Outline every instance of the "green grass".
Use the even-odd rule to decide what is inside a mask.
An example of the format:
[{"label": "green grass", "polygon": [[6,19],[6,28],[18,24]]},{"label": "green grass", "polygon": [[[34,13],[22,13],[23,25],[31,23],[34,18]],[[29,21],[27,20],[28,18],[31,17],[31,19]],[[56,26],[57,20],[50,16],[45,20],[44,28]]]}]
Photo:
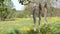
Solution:
[{"label": "green grass", "polygon": [[[0,24],[0,34],[40,34],[38,31],[38,17],[37,19],[37,23],[36,21],[37,25],[37,31],[35,33],[33,30],[34,25],[33,27],[34,23],[33,25],[33,19],[31,18],[20,18],[22,19],[18,18],[17,20],[13,21],[1,21]],[[45,28],[45,24],[44,26],[45,22],[44,18],[42,18],[41,23],[41,34],[50,34],[48,33],[53,34],[58,34],[60,31],[60,17],[49,17],[48,20],[49,25],[46,27]],[[55,28],[56,28],[56,29],[55,30]],[[52,32],[51,33],[51,31],[52,31]]]}]

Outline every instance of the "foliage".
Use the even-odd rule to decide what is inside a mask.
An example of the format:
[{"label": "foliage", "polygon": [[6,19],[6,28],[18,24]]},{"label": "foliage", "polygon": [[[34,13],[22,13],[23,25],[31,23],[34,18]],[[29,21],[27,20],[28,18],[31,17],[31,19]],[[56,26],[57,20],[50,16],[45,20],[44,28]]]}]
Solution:
[{"label": "foliage", "polygon": [[0,0],[1,4],[4,0]]},{"label": "foliage", "polygon": [[28,0],[20,0],[20,2],[22,5],[26,5],[30,3],[32,1]]},{"label": "foliage", "polygon": [[15,12],[11,9],[6,7],[7,8],[3,7],[1,8],[0,9],[0,14],[1,20],[5,20],[7,18],[11,18],[14,13]]},{"label": "foliage", "polygon": [[4,5],[11,7],[10,8],[14,7],[13,6],[13,2],[10,0],[4,0],[3,4],[4,2]]},{"label": "foliage", "polygon": [[15,18],[25,18],[27,16],[23,13],[25,12],[18,12],[20,13],[17,12],[15,16],[17,17]]},{"label": "foliage", "polygon": [[11,18],[13,16],[14,12],[15,11],[10,8],[13,6],[8,6],[4,4],[5,0],[0,0],[0,4],[1,2],[0,7],[0,20],[3,21],[7,18]]}]

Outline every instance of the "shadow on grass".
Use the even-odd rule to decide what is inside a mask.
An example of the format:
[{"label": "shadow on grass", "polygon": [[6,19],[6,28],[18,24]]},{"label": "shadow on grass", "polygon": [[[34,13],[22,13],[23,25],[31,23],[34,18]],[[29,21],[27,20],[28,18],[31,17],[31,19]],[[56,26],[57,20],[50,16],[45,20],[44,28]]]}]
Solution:
[{"label": "shadow on grass", "polygon": [[39,34],[39,33],[38,29],[37,31],[34,31],[33,29],[29,31],[27,31],[27,34]]},{"label": "shadow on grass", "polygon": [[38,28],[37,31],[33,32],[35,31],[33,29],[29,31],[27,31],[27,34],[53,34],[52,30],[51,30],[49,25],[45,26],[47,25],[43,25],[41,29],[40,27],[40,33]]},{"label": "shadow on grass", "polygon": [[51,29],[49,24],[47,25],[43,25],[41,29],[40,28],[41,34],[53,34],[52,29]]},{"label": "shadow on grass", "polygon": [[10,34],[22,34],[19,30],[15,29],[14,32],[7,33]]}]

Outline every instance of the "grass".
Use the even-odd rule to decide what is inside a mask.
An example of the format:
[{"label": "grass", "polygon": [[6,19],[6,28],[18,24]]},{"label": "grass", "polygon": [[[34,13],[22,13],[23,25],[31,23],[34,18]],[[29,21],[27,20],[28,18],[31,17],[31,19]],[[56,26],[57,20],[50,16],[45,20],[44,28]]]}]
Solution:
[{"label": "grass", "polygon": [[[0,34],[26,34],[24,33],[31,34],[38,34],[38,25],[37,26],[37,31],[35,32],[33,31],[33,27],[34,23],[33,25],[33,19],[31,18],[12,18],[16,20],[14,21],[0,21]],[[49,28],[52,29],[56,29],[54,28],[58,29],[57,28],[59,29],[58,33],[60,31],[59,27],[60,29],[59,25],[60,27],[59,23],[60,25],[60,17],[48,17],[48,22],[50,26],[49,25],[48,29],[49,31]],[[48,31],[46,31],[46,27],[42,28],[41,29],[41,33],[44,34],[47,32],[50,32]],[[40,27],[43,27],[43,25],[45,22],[44,18],[42,18],[41,23],[42,26]],[[58,30],[55,31],[53,30],[53,33],[56,34],[54,33]],[[36,23],[38,24],[38,19],[37,17],[37,22]],[[45,33],[43,33],[44,30]],[[50,33],[46,33],[48,34]],[[58,24],[58,25],[57,26],[57,24]]]}]

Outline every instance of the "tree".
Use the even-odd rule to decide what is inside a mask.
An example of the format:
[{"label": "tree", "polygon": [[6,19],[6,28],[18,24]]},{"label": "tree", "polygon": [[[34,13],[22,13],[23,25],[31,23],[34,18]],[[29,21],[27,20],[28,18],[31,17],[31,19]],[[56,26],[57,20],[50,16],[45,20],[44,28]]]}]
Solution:
[{"label": "tree", "polygon": [[[0,3],[1,3],[0,6],[0,20],[3,21],[7,18],[11,18],[14,13],[14,10],[11,9],[11,6],[6,5],[5,6],[4,1],[1,0]],[[9,3],[9,5],[10,5],[10,4]]]},{"label": "tree", "polygon": [[19,0],[19,1],[22,5],[26,5],[30,3],[32,1],[28,0]]},{"label": "tree", "polygon": [[2,8],[4,0],[0,0],[0,20],[2,20],[2,16],[1,18],[2,14],[1,15],[2,12]]},{"label": "tree", "polygon": [[4,2],[4,5],[11,7],[10,8],[14,7],[13,6],[13,2],[10,0],[4,0],[3,4]]}]

